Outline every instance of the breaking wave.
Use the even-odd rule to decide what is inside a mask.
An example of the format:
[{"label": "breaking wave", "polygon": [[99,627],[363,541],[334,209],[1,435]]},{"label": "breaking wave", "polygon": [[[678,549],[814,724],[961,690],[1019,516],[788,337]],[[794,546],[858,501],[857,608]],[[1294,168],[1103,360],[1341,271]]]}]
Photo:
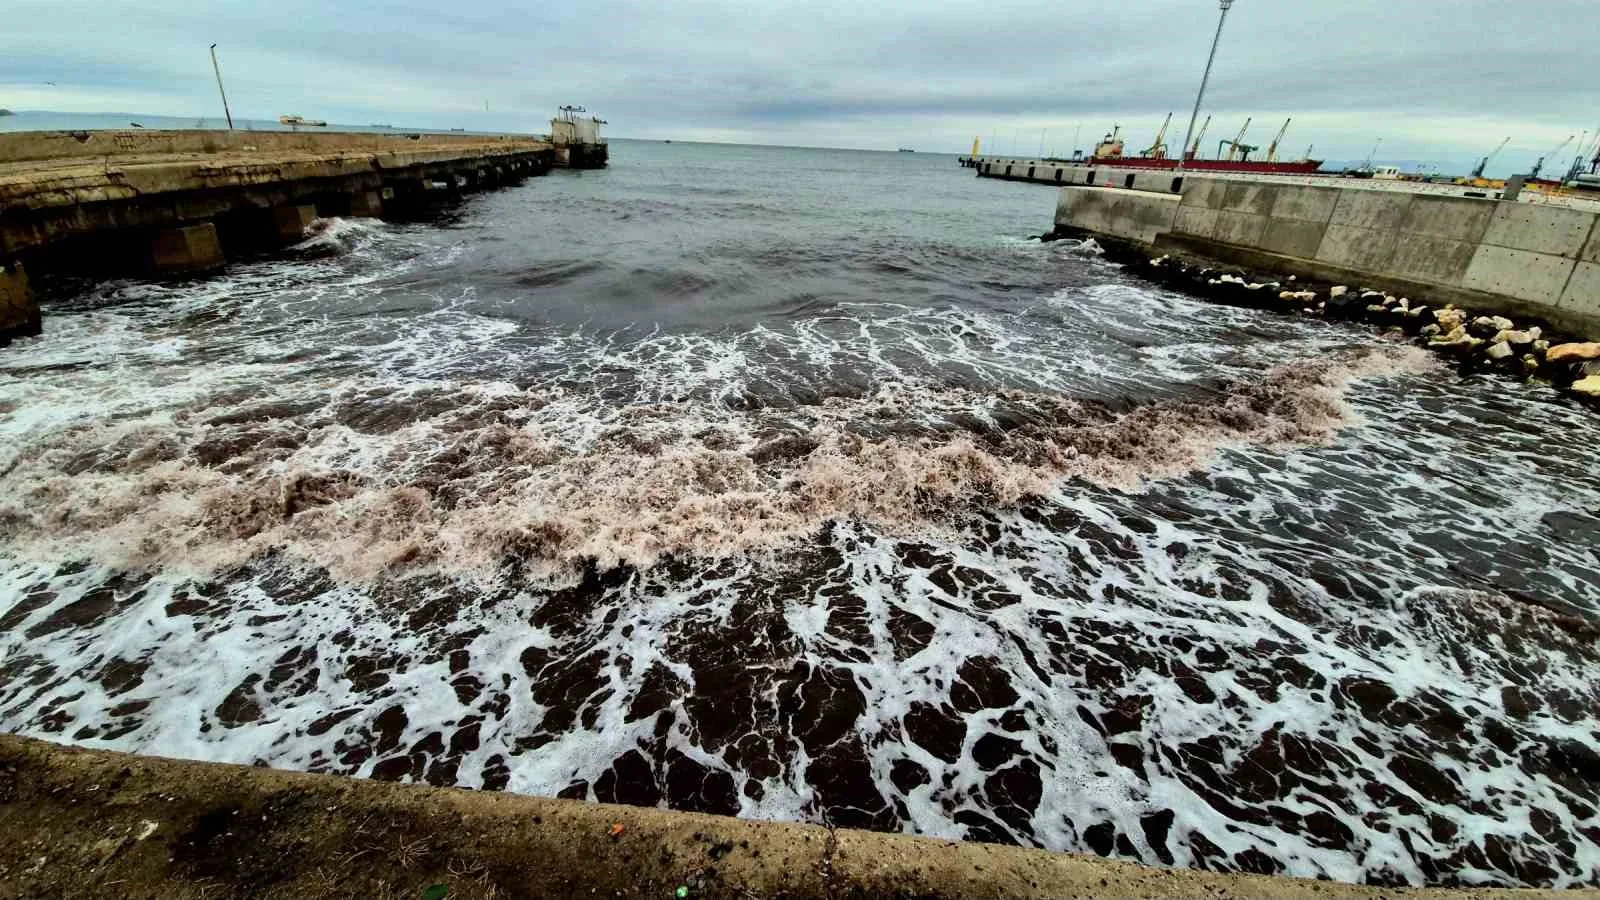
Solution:
[{"label": "breaking wave", "polygon": [[1287,446],[1322,441],[1351,419],[1341,394],[1350,378],[1423,369],[1428,363],[1418,350],[1374,350],[1282,366],[1249,383],[1217,385],[1203,399],[1160,401],[1118,413],[1101,404],[1018,390],[985,391],[902,384],[878,385],[860,397],[827,397],[813,404],[739,410],[739,404],[659,401],[598,410],[571,392],[488,383],[433,386],[423,395],[356,381],[314,410],[287,400],[250,403],[232,409],[86,423],[14,446],[0,482],[0,535],[32,558],[84,558],[129,569],[177,569],[203,576],[282,549],[344,578],[362,580],[416,569],[494,575],[510,560],[521,574],[570,576],[585,565],[649,567],[665,556],[714,559],[807,536],[829,520],[863,520],[897,535],[1047,492],[1063,477],[1123,488],[1199,468],[1227,445]]},{"label": "breaking wave", "polygon": [[477,196],[441,223],[328,222],[288,259],[237,263],[219,278],[168,284],[115,282],[49,299],[48,334],[0,351],[0,728],[58,740],[168,755],[1012,843],[1173,865],[1389,884],[1600,884],[1600,694],[1594,616],[1600,609],[1600,419],[1535,386],[1456,376],[1358,329],[1202,303],[1130,282],[1090,246],[1017,240],[1047,217],[1051,193],[963,178],[902,155],[618,144],[614,169]]}]

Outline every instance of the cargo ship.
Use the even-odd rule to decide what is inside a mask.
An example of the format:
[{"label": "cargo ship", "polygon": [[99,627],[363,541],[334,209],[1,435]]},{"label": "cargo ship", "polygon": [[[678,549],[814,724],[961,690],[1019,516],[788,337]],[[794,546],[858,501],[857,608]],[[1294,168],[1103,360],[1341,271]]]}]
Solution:
[{"label": "cargo ship", "polygon": [[[1210,121],[1209,116],[1192,143],[1184,154],[1184,170],[1260,174],[1303,175],[1319,173],[1323,161],[1310,158],[1310,147],[1305,158],[1286,161],[1278,160],[1278,149],[1292,119],[1287,120],[1267,149],[1265,159],[1250,159],[1250,155],[1260,150],[1259,146],[1242,143],[1251,121],[1247,118],[1244,125],[1232,140],[1225,139],[1218,142],[1218,155],[1214,158],[1201,158],[1198,152]],[[1151,147],[1134,156],[1124,156],[1125,143],[1120,136],[1120,125],[1116,125],[1097,145],[1091,157],[1076,155],[1071,159],[1048,159],[1044,161],[1068,165],[1109,166],[1131,169],[1173,170],[1178,168],[1178,160],[1170,156],[1164,138],[1171,119],[1170,113]]]},{"label": "cargo ship", "polygon": [[[1205,171],[1237,173],[1291,175],[1320,174],[1323,161],[1311,158],[1311,147],[1302,159],[1279,161],[1278,149],[1291,120],[1287,120],[1267,149],[1266,159],[1250,159],[1261,147],[1243,143],[1243,138],[1250,124],[1249,118],[1234,139],[1219,141],[1217,158],[1204,158],[1199,155],[1200,146],[1211,120],[1209,116],[1184,154],[1183,167],[1186,171]],[[1151,147],[1133,156],[1124,155],[1125,146],[1118,124],[1098,143],[1092,155],[1086,156],[1076,150],[1071,158],[1045,156],[1040,162],[1061,166],[1107,166],[1125,169],[1177,170],[1180,162],[1169,154],[1164,138],[1171,120],[1170,113]],[[976,168],[981,164],[979,140],[975,138],[971,156],[960,157],[958,161],[963,167]]]}]

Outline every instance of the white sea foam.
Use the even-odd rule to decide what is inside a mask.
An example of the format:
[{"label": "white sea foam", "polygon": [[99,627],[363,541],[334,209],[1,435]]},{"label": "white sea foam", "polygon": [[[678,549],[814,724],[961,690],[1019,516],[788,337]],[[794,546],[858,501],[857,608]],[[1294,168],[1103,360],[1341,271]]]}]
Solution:
[{"label": "white sea foam", "polygon": [[511,316],[496,298],[436,276],[465,253],[388,225],[334,256],[240,266],[202,286],[110,285],[53,321],[49,338],[0,353],[0,725],[16,732],[166,754],[997,840],[1199,866],[1385,882],[1590,884],[1600,879],[1596,783],[1581,770],[1595,743],[1594,630],[1582,617],[1600,602],[1590,523],[1600,484],[1586,457],[1600,426],[1544,391],[1454,379],[1417,354],[1342,329],[1205,306],[1107,276],[1000,307],[844,302],[814,316],[725,329],[616,329]]}]

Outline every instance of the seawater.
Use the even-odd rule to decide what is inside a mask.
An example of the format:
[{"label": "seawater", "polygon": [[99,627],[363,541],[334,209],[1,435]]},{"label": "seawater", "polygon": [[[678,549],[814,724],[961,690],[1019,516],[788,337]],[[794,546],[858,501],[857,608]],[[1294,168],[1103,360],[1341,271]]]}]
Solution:
[{"label": "seawater", "polygon": [[944,156],[617,141],[609,171],[554,173],[409,223],[324,220],[301,246],[197,281],[46,282],[47,334],[0,351],[0,728],[82,746],[1102,853],[1146,863],[1399,884],[1600,884],[1595,613],[1600,610],[1600,420],[1539,386],[1455,373],[1366,329],[1210,305],[1127,277],[1090,243],[1029,241],[1051,223],[1053,190],[977,179]]}]

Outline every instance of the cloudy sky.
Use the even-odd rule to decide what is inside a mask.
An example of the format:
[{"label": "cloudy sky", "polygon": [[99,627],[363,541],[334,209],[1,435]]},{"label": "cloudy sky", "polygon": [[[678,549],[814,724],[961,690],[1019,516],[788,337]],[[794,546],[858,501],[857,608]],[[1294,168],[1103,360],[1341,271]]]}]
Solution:
[{"label": "cloudy sky", "polygon": [[[235,115],[267,119],[291,112],[342,123],[539,131],[558,103],[581,103],[608,119],[613,136],[937,151],[966,150],[975,134],[1004,152],[1049,150],[1070,151],[1077,128],[1084,148],[1115,122],[1131,130],[1130,150],[1145,146],[1168,111],[1175,112],[1171,144],[1180,141],[1217,16],[1216,0],[991,0],[975,3],[896,0],[556,0],[513,5],[484,0],[201,2],[194,0],[9,0],[0,39],[0,105],[14,109],[214,116],[218,110],[206,45],[217,41]],[[1286,116],[1295,120],[1285,144],[1295,156],[1315,142],[1319,158],[1363,159],[1381,137],[1380,160],[1428,160],[1465,167],[1509,134],[1514,140],[1495,169],[1525,168],[1569,135],[1600,128],[1600,1],[1567,0],[1238,0],[1229,18],[1205,111],[1217,116],[1205,142],[1211,147],[1254,116],[1247,142],[1266,144]],[[1576,151],[1576,140],[1562,152],[1564,168]]]}]

